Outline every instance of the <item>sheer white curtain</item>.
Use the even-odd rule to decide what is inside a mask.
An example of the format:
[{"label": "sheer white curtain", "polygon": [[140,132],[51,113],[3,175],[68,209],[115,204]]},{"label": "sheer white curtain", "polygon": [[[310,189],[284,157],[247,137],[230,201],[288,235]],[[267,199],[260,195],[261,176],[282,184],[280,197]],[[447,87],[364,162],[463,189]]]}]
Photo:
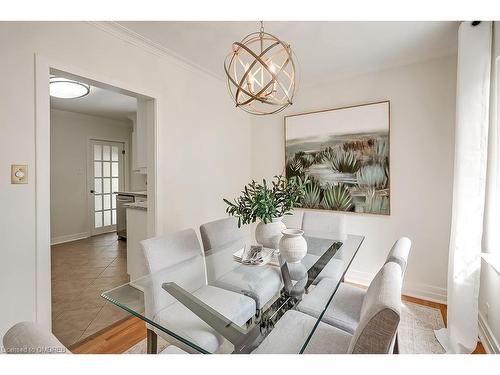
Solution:
[{"label": "sheer white curtain", "polygon": [[459,27],[456,114],[453,204],[449,254],[447,297],[448,309],[448,327],[435,332],[436,336],[448,353],[470,353],[476,348],[478,334],[478,306],[480,259],[485,199],[488,141],[490,86],[491,48],[492,22],[483,22],[475,26],[470,22],[463,22]]},{"label": "sheer white curtain", "polygon": [[[499,254],[500,248],[500,162],[499,157],[500,137],[498,111],[497,107],[500,98],[499,93],[500,88],[498,84],[500,77],[498,73],[500,68],[500,58],[492,67],[492,86],[490,102],[490,124],[488,138],[488,152],[487,173],[483,236],[482,248],[484,253],[490,253]],[[500,35],[499,31],[500,22],[494,22],[494,28],[495,40]],[[498,46],[493,58],[499,55]],[[494,44],[499,45],[498,40]]]}]

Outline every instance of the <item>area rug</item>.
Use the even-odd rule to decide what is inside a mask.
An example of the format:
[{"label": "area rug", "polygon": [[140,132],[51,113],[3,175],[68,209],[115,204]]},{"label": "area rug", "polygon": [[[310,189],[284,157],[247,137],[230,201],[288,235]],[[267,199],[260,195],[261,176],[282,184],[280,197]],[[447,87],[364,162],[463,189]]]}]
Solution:
[{"label": "area rug", "polygon": [[402,302],[401,319],[398,331],[399,352],[402,354],[444,354],[445,351],[436,338],[433,331],[444,328],[444,322],[440,310],[435,308],[425,306],[408,302]]},{"label": "area rug", "polygon": [[[444,327],[444,322],[440,310],[435,308],[420,305],[408,302],[402,302],[401,319],[398,332],[399,352],[402,354],[442,354],[446,352],[434,336],[434,331]],[[126,351],[125,354],[145,354],[147,346],[146,339],[144,339]],[[158,337],[158,351],[159,353],[170,344],[160,337]]]}]

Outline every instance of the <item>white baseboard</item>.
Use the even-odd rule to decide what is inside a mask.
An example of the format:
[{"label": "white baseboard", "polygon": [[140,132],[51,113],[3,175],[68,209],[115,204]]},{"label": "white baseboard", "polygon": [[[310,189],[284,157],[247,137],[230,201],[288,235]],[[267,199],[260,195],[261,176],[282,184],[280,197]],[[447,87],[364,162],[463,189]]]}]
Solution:
[{"label": "white baseboard", "polygon": [[[402,294],[421,299],[444,304],[447,304],[447,292],[445,288],[436,287],[431,285],[421,284],[415,284],[404,282]],[[369,285],[374,275],[366,272],[354,270],[349,270],[346,276],[346,280],[350,282],[366,286]]]},{"label": "white baseboard", "polygon": [[54,245],[69,242],[86,238],[90,237],[90,232],[81,232],[83,233],[79,233],[68,235],[53,237],[51,240],[51,245]]},{"label": "white baseboard", "polygon": [[445,288],[437,287],[430,285],[422,284],[418,284],[404,283],[402,292],[404,295],[421,299],[439,303],[443,304],[447,304],[447,291]]},{"label": "white baseboard", "polygon": [[479,317],[478,321],[479,325],[479,337],[483,346],[488,354],[500,354],[500,346],[491,329],[487,321],[481,313],[479,313]]}]

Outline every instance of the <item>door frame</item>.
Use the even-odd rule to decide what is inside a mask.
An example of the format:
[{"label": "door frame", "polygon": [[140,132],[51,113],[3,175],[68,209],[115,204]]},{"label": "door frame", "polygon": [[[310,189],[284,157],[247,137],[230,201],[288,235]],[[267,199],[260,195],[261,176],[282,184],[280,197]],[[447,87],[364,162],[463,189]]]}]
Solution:
[{"label": "door frame", "polygon": [[88,233],[92,236],[100,234],[112,232],[116,230],[116,222],[114,225],[114,230],[100,230],[96,231],[93,224],[94,220],[94,203],[93,199],[94,195],[89,191],[92,189],[93,163],[93,142],[98,142],[121,143],[125,152],[122,165],[123,172],[122,179],[122,184],[119,188],[119,190],[129,190],[129,175],[128,171],[129,165],[129,145],[127,140],[119,138],[113,140],[109,139],[102,139],[94,137],[87,137],[87,171],[86,175],[87,201],[88,223]]},{"label": "door frame", "polygon": [[105,76],[100,72],[92,71],[51,59],[45,56],[34,53],[35,67],[35,169],[35,253],[36,257],[35,266],[35,313],[36,321],[47,329],[52,330],[51,301],[51,253],[50,210],[50,109],[49,78],[51,70],[60,71],[76,79],[82,79],[94,85],[137,97],[141,97],[147,100],[149,104],[148,123],[148,183],[147,187],[148,197],[148,208],[147,219],[148,237],[155,236],[159,223],[159,213],[157,208],[158,174],[158,164],[157,159],[159,142],[158,140],[159,94],[151,90],[142,88]]}]

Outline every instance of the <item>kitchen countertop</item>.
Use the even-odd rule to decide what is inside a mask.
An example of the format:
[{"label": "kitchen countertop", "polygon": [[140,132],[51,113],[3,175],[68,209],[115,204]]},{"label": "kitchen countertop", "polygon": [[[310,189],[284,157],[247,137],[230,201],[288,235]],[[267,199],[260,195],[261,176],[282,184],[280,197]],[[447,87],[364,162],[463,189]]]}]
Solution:
[{"label": "kitchen countertop", "polygon": [[141,197],[147,197],[147,191],[118,191],[114,193],[121,195],[125,195]]},{"label": "kitchen countertop", "polygon": [[147,201],[145,202],[139,202],[124,204],[124,207],[132,209],[142,210],[147,211]]}]

